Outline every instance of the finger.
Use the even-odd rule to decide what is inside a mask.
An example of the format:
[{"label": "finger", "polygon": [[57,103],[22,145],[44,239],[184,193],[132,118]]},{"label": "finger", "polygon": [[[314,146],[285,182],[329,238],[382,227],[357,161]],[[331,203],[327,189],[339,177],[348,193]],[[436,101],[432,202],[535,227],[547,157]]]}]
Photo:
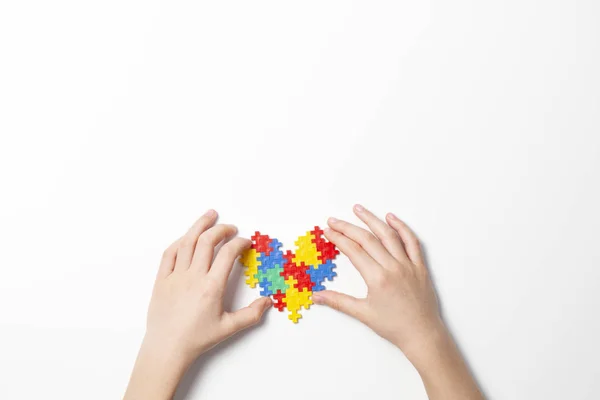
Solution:
[{"label": "finger", "polygon": [[181,238],[180,238],[169,246],[163,253],[157,276],[157,278],[164,278],[171,274],[174,268],[177,256],[177,251]]},{"label": "finger", "polygon": [[219,224],[212,227],[198,237],[194,253],[190,267],[190,270],[205,272],[209,270],[212,263],[216,246],[223,241],[232,236],[237,232],[237,228],[233,225]]},{"label": "finger", "polygon": [[354,205],[354,211],[358,218],[366,224],[373,233],[381,242],[386,249],[393,257],[399,261],[403,261],[408,259],[407,254],[406,254],[401,240],[397,232],[387,224],[361,205]]},{"label": "finger", "polygon": [[226,329],[230,335],[257,324],[262,318],[265,311],[271,307],[273,301],[268,297],[261,297],[250,304],[250,305],[235,312],[226,314]]},{"label": "finger", "polygon": [[332,229],[326,228],[324,232],[325,237],[331,242],[343,253],[347,256],[366,282],[368,282],[375,272],[382,267],[358,244],[342,234]]},{"label": "finger", "polygon": [[342,293],[334,291],[325,290],[325,291],[314,292],[312,298],[315,304],[325,305],[336,310],[355,318],[365,323],[366,312],[366,304],[364,300]]},{"label": "finger", "polygon": [[223,287],[225,286],[236,259],[243,251],[251,247],[252,243],[250,240],[241,237],[237,237],[225,244],[219,251],[210,269],[210,274],[214,277],[216,281],[221,283]]},{"label": "finger", "polygon": [[177,258],[174,269],[176,271],[183,270],[187,270],[189,267],[194,253],[197,241],[199,236],[208,229],[213,226],[217,218],[217,212],[213,210],[209,210],[201,217],[195,223],[188,231],[185,236],[181,239],[177,253]]},{"label": "finger", "polygon": [[414,232],[402,221],[392,213],[388,213],[386,217],[388,224],[397,231],[403,243],[409,258],[415,265],[424,265],[424,261],[420,243]]},{"label": "finger", "polygon": [[390,263],[396,263],[396,261],[379,240],[370,232],[353,224],[333,218],[328,219],[328,225],[333,229],[351,239],[358,244],[376,261],[383,266],[390,265]]}]

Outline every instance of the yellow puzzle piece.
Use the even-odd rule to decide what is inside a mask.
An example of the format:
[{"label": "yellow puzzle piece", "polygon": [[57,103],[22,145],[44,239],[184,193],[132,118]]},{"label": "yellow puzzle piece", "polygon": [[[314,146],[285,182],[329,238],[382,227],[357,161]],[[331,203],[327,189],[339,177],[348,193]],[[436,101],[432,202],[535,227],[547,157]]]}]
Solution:
[{"label": "yellow puzzle piece", "polygon": [[301,293],[295,286],[298,282],[292,277],[290,277],[284,282],[289,286],[282,301],[285,303],[290,313],[287,317],[295,323],[303,316],[298,312],[303,308],[308,310],[313,303],[311,297],[313,292],[304,287]]},{"label": "yellow puzzle piece", "polygon": [[244,273],[247,278],[245,282],[252,288],[255,288],[258,281],[255,275],[258,273],[258,266],[262,265],[258,258],[258,254],[256,250],[251,248],[243,252],[240,258],[240,263],[246,267]]},{"label": "yellow puzzle piece", "polygon": [[299,294],[298,289],[294,287],[298,282],[291,276],[284,282],[289,286],[285,294],[283,301],[286,305],[290,313],[287,317],[296,324],[301,316],[298,312],[301,307]]},{"label": "yellow puzzle piece", "polygon": [[292,261],[298,265],[302,262],[307,266],[313,266],[316,270],[321,262],[319,258],[321,255],[313,241],[315,238],[313,234],[309,231],[305,236],[300,236],[295,243],[296,247],[295,257]]}]

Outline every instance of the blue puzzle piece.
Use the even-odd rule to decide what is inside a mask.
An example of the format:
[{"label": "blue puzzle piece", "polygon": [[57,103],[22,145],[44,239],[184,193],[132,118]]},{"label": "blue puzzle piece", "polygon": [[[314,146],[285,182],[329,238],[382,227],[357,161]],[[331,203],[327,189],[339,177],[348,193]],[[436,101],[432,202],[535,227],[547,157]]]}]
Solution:
[{"label": "blue puzzle piece", "polygon": [[274,264],[272,259],[270,256],[266,256],[264,253],[260,253],[260,255],[258,258],[259,262],[260,260],[261,265],[258,266],[258,270],[262,272],[264,274],[266,274],[268,269],[272,268]]},{"label": "blue puzzle piece", "polygon": [[270,254],[260,253],[258,259],[261,264],[258,268],[263,274],[267,274],[268,270],[274,268],[278,264],[283,266],[284,260],[285,262],[283,252],[279,249],[283,244],[276,239],[272,239],[269,245],[271,249]]},{"label": "blue puzzle piece", "polygon": [[270,254],[268,263],[269,261],[270,266],[272,266],[276,264],[282,264],[286,261],[285,260],[282,253],[278,254],[274,254],[272,253]]},{"label": "blue puzzle piece", "polygon": [[332,269],[336,267],[336,266],[331,260],[327,260],[326,263],[319,265],[318,270],[321,271],[323,277],[330,281],[332,281],[335,276],[337,276],[337,273]]},{"label": "blue puzzle piece", "polygon": [[337,266],[330,261],[332,260],[327,260],[326,264],[319,264],[316,268],[311,265],[307,272],[311,278],[311,282],[314,282],[313,292],[321,291],[326,289],[323,283],[326,279],[332,281],[337,274],[333,269]]},{"label": "blue puzzle piece", "polygon": [[269,256],[275,263],[278,261],[283,262],[284,258],[283,256],[283,252],[279,249],[282,245],[282,243],[276,240],[278,239],[272,239],[272,242],[270,243],[271,251]]},{"label": "blue puzzle piece", "polygon": [[261,282],[259,282],[259,286],[261,287],[260,295],[263,296],[269,296],[273,294],[273,293],[271,289],[271,283],[265,276]]},{"label": "blue puzzle piece", "polygon": [[325,290],[325,286],[322,285],[323,282],[325,278],[322,271],[320,271],[320,266],[318,270],[316,269],[311,265],[307,272],[309,275],[311,279],[311,281],[314,285],[312,289],[313,293],[314,292]]},{"label": "blue puzzle piece", "polygon": [[279,249],[282,245],[281,241],[280,243],[276,238],[273,238],[269,244],[270,248],[272,249],[271,254],[272,256],[274,253],[278,253],[283,254]]}]

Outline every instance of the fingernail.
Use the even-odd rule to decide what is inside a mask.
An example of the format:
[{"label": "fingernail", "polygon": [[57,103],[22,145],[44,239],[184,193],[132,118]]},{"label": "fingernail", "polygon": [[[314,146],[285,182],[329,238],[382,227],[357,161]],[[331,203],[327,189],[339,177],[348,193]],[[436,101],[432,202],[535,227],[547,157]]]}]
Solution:
[{"label": "fingernail", "polygon": [[216,213],[216,211],[212,209],[208,210],[204,215],[207,217],[211,217],[215,215]]},{"label": "fingernail", "polygon": [[324,304],[324,300],[322,296],[319,294],[315,292],[313,292],[312,299],[315,304]]},{"label": "fingernail", "polygon": [[358,204],[357,203],[354,207],[355,211],[359,212],[360,213],[365,211],[365,209],[362,205]]},{"label": "fingernail", "polygon": [[324,234],[328,235],[332,230],[329,228],[325,228],[324,230]]},{"label": "fingernail", "polygon": [[328,222],[334,224],[338,222],[339,221],[335,218],[331,217],[328,220]]},{"label": "fingernail", "polygon": [[398,217],[394,214],[390,212],[389,214],[388,212],[388,216],[390,219],[397,220],[398,220]]}]

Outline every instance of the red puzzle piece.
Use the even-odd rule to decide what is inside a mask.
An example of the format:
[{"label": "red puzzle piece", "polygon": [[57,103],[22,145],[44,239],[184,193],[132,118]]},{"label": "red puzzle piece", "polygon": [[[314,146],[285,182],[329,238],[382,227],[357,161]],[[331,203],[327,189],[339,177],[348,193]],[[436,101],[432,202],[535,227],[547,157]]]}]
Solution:
[{"label": "red puzzle piece", "polygon": [[259,231],[256,231],[254,236],[250,236],[253,242],[252,247],[254,249],[259,253],[263,253],[268,256],[272,250],[270,246],[271,240],[268,235],[261,235]]},{"label": "red puzzle piece", "polygon": [[279,310],[278,311],[282,312],[286,306],[286,305],[283,301],[284,296],[285,298],[285,293],[282,293],[280,289],[279,290],[278,288],[277,293],[273,294],[274,300],[275,298],[274,307]]},{"label": "red puzzle piece", "polygon": [[295,286],[299,292],[302,292],[303,288],[307,288],[307,290],[312,291],[314,284],[311,280],[311,278],[307,271],[309,267],[304,264],[302,261],[301,264],[296,266],[297,272],[295,278],[297,280],[297,284]]},{"label": "red puzzle piece", "polygon": [[321,264],[325,264],[329,260],[333,260],[339,253],[334,244],[330,242],[327,242],[323,236],[324,231],[317,226],[315,226],[314,230],[310,232],[316,237],[312,241],[315,245],[317,249],[321,254],[318,258],[321,262]]}]

